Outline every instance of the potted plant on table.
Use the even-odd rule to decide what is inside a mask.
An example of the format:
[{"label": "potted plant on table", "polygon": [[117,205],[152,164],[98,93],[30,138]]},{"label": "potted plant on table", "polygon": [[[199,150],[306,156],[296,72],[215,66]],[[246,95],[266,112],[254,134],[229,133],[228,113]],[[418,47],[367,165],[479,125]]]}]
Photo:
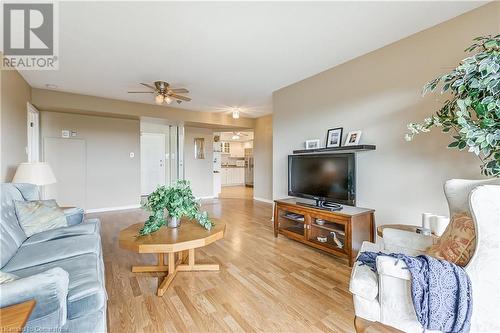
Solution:
[{"label": "potted plant on table", "polygon": [[180,180],[170,186],[160,186],[148,196],[146,201],[142,206],[151,212],[151,214],[141,230],[139,231],[139,235],[146,235],[154,232],[158,230],[164,225],[174,228],[180,226],[181,218],[184,217],[197,220],[200,225],[209,231],[215,225],[209,218],[207,212],[200,211],[200,205],[196,200],[193,194],[188,181],[184,180]]},{"label": "potted plant on table", "polygon": [[474,44],[465,50],[466,52],[479,51],[474,55],[466,58],[451,72],[435,79],[426,84],[423,90],[424,94],[435,91],[438,86],[442,86],[441,93],[451,92],[451,96],[436,114],[425,119],[423,123],[412,123],[408,124],[409,133],[404,136],[407,141],[411,141],[416,133],[429,132],[432,127],[441,127],[443,132],[452,132],[453,141],[447,147],[462,150],[466,149],[478,156],[481,161],[481,171],[483,175],[499,177],[500,173],[500,35],[474,38]]}]

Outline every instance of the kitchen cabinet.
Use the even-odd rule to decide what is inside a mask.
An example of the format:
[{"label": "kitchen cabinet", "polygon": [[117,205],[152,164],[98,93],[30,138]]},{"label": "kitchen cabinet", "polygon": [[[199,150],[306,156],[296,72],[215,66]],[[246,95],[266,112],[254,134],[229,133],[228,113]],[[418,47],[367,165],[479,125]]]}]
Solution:
[{"label": "kitchen cabinet", "polygon": [[230,156],[233,157],[244,157],[244,151],[243,144],[240,142],[230,142]]},{"label": "kitchen cabinet", "polygon": [[225,154],[229,154],[230,152],[230,142],[220,142],[220,146],[221,152]]},{"label": "kitchen cabinet", "polygon": [[222,186],[227,186],[244,185],[245,178],[244,177],[244,173],[245,169],[241,167],[234,167],[224,168],[224,166],[221,170],[221,182]]}]

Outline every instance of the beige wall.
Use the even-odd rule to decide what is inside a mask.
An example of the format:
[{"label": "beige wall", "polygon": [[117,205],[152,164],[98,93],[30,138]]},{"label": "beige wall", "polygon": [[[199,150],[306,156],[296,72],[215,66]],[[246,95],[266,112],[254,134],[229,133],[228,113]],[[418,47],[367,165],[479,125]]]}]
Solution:
[{"label": "beige wall", "polygon": [[273,179],[272,181],[273,151],[273,119],[272,115],[256,118],[254,133],[254,197],[262,200],[272,200],[272,187]]},{"label": "beige wall", "polygon": [[500,33],[500,2],[490,4],[402,40],[275,92],[273,97],[274,109],[273,126],[274,172],[273,197],[278,198],[287,197],[287,156],[292,150],[302,148],[306,139],[320,139],[323,146],[328,128],[343,127],[345,135],[349,130],[363,130],[362,142],[378,145],[376,151],[359,153],[357,159],[357,205],[376,209],[376,224],[397,223],[419,224],[422,212],[447,213],[447,207],[442,189],[443,182],[450,178],[480,178],[479,161],[470,153],[447,149],[450,138],[436,130],[430,134],[417,137],[414,142],[408,143],[403,140],[407,122],[419,121],[439,108],[446,97],[438,95],[421,97],[421,88],[425,82],[457,65],[460,60],[466,56],[463,51],[475,36]]},{"label": "beige wall", "polygon": [[27,104],[30,100],[31,88],[17,71],[13,70],[0,70],[1,82],[1,109],[0,113],[1,131],[1,157],[0,182],[10,182],[15,173],[18,164],[27,161],[26,147],[27,145]]},{"label": "beige wall", "polygon": [[[200,198],[213,197],[213,130],[209,129],[189,127],[185,127],[184,161],[185,179],[190,181],[193,192],[196,198]],[[195,159],[194,140],[196,138],[205,138],[205,159]]]},{"label": "beige wall", "polygon": [[185,123],[190,126],[203,127],[253,128],[254,123],[254,119],[248,118],[233,119],[229,114],[218,112],[213,113],[205,112],[198,112],[170,107],[124,101],[106,98],[61,92],[34,88],[32,92],[32,103],[41,110],[46,110],[67,112],[96,115],[104,115],[112,117],[119,117],[123,118],[128,117],[136,119],[140,117],[150,117],[166,119],[173,123]]},{"label": "beige wall", "polygon": [[[54,112],[41,112],[41,139],[61,137],[61,129],[75,130],[77,134],[76,139],[83,139],[86,143],[86,200],[85,209],[94,209],[124,207],[138,205],[140,201],[140,120],[112,118]],[[130,152],[135,154],[134,159],[129,156]],[[61,186],[59,183],[54,186]]]}]

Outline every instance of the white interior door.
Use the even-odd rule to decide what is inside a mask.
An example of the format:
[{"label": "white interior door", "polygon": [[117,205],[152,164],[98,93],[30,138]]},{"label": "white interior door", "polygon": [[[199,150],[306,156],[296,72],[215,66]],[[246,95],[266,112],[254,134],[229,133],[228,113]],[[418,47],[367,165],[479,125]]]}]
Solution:
[{"label": "white interior door", "polygon": [[155,190],[156,187],[160,185],[165,185],[166,172],[165,165],[165,134],[155,133],[141,133],[141,195],[148,195]]},{"label": "white interior door", "polygon": [[39,128],[39,111],[32,105],[28,101],[27,106],[27,121],[28,119],[27,128],[27,137],[28,135],[27,144],[28,142],[27,148],[28,162],[38,162],[39,160],[40,141]]}]

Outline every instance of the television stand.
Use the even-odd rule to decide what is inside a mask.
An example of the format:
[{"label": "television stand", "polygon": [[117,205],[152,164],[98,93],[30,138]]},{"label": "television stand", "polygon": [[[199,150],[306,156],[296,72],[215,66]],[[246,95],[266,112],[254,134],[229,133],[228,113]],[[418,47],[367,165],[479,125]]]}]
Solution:
[{"label": "television stand", "polygon": [[338,211],[342,210],[343,206],[341,204],[325,201],[320,200],[316,200],[314,204],[303,202],[297,202],[297,205],[316,208],[319,209],[331,211]]},{"label": "television stand", "polygon": [[291,199],[276,200],[274,212],[274,234],[276,238],[280,234],[292,239],[348,260],[349,266],[352,266],[361,247],[363,241],[374,241],[375,233],[374,214],[374,210],[345,205],[341,206],[341,210],[333,211],[329,208],[323,207],[319,207],[314,204],[309,204],[301,202],[291,197]]}]

